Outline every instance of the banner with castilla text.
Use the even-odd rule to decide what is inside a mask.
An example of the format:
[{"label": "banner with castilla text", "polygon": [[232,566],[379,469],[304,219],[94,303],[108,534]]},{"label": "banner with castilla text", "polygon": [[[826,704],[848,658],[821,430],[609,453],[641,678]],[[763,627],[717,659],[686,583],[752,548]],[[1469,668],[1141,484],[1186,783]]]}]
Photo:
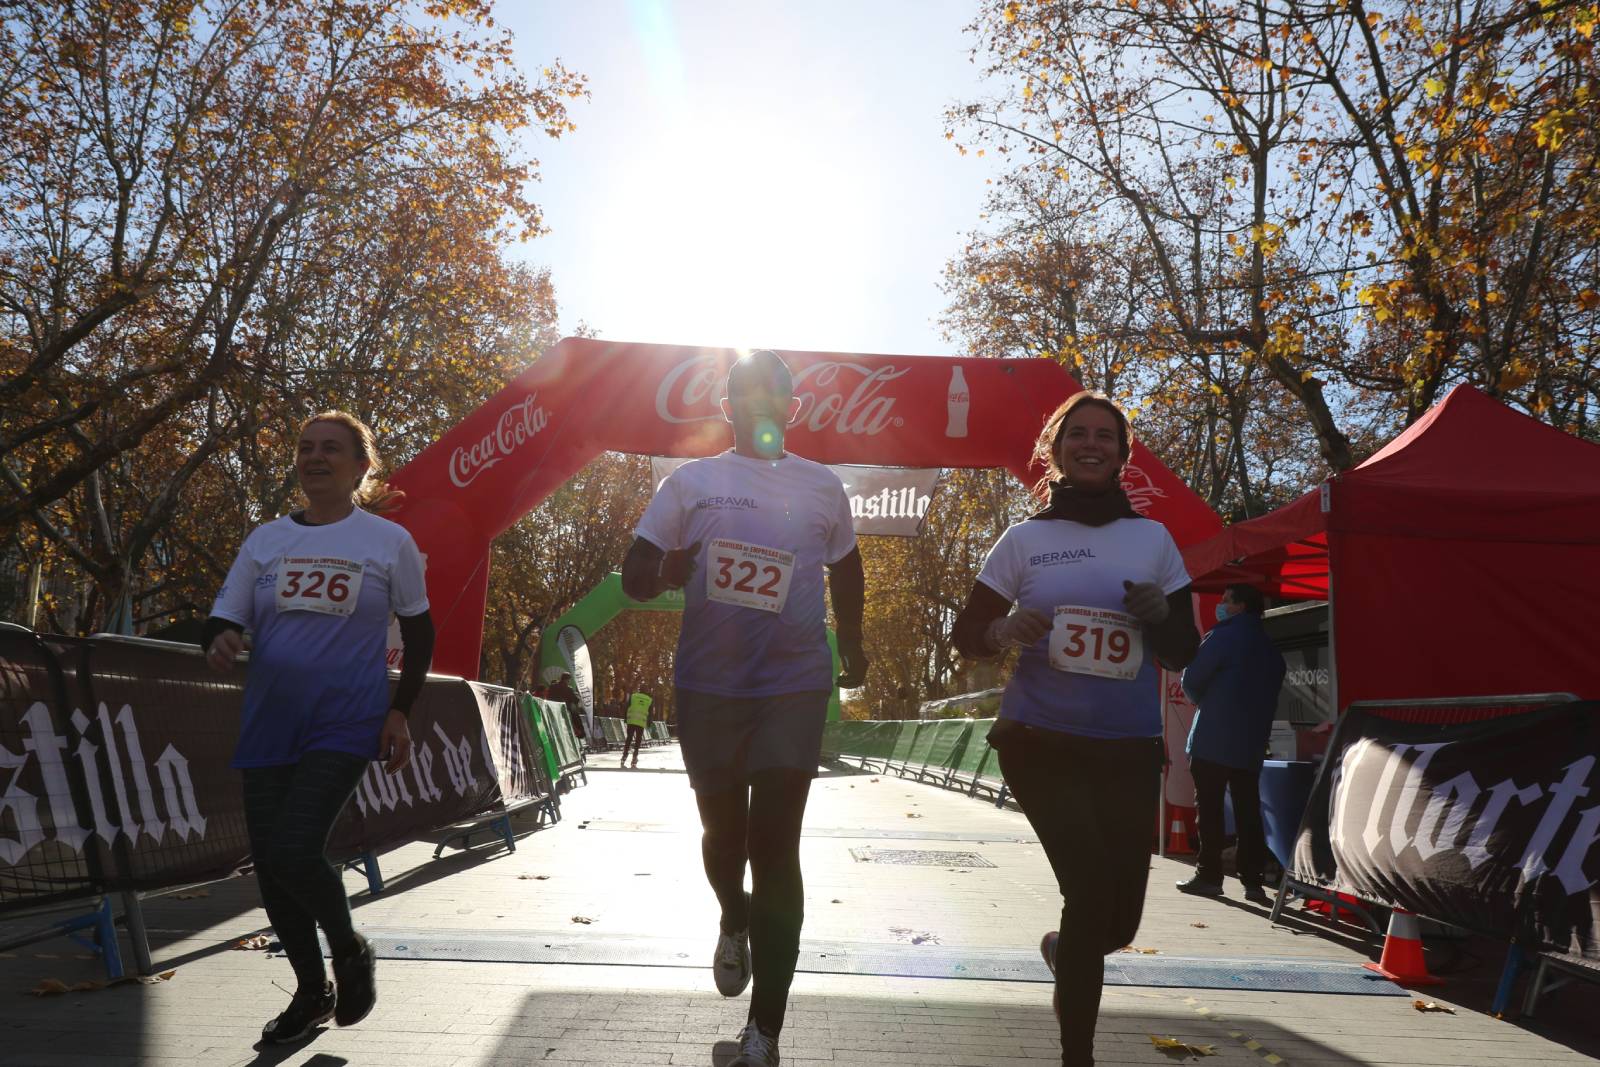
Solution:
[{"label": "banner with castilla text", "polygon": [[1600,964],[1600,702],[1558,704],[1475,721],[1446,723],[1398,721],[1357,705],[1345,714],[1313,790],[1297,840],[1292,877],[1303,882],[1393,905],[1488,935],[1517,938],[1526,946]]},{"label": "banner with castilla text", "polygon": [[[391,517],[410,530],[426,558],[429,599],[438,634],[434,655],[435,669],[470,678],[477,675],[487,588],[490,542],[603,451],[683,458],[711,456],[732,446],[731,430],[720,410],[724,379],[740,350],[564,338],[503,389],[389,479],[407,497]],[[905,468],[1004,468],[1029,486],[1045,472],[1033,462],[1034,444],[1049,412],[1082,387],[1058,363],[1045,359],[996,359],[779,351],[793,375],[800,413],[786,431],[784,448],[816,462]],[[1164,523],[1181,546],[1211,535],[1222,527],[1213,510],[1136,440],[1122,482],[1137,510]]]},{"label": "banner with castilla text", "polygon": [[[123,889],[154,889],[225,877],[249,863],[250,850],[243,814],[239,772],[229,767],[237,737],[247,662],[225,676],[210,673],[196,647],[136,639],[39,635],[12,625],[0,627],[0,911]],[[506,804],[551,795],[548,775],[533,757],[533,746],[513,691],[430,675],[409,717],[415,753],[409,766],[390,776],[374,761],[334,830],[329,849],[338,858],[380,850]]]}]

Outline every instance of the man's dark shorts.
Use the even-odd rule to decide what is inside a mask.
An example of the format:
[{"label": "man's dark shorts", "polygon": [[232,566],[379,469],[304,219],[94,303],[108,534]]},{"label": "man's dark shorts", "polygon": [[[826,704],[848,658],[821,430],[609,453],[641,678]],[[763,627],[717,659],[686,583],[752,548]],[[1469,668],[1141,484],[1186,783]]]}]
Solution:
[{"label": "man's dark shorts", "polygon": [[815,777],[820,763],[822,738],[830,693],[826,690],[758,697],[731,697],[678,689],[675,701],[681,754],[694,790],[713,792],[747,786],[753,773],[771,769],[798,770]]}]

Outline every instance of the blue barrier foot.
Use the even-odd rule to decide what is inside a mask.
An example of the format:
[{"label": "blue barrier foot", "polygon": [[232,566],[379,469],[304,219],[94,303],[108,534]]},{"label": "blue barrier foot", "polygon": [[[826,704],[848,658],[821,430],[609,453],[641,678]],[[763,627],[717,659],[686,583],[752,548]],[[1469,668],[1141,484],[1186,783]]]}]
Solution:
[{"label": "blue barrier foot", "polygon": [[[101,956],[109,981],[123,977],[125,972],[120,955],[114,914],[110,896],[102,896],[100,905],[94,911],[62,922],[58,928],[77,944]],[[78,935],[79,930],[92,930],[92,939]]]},{"label": "blue barrier foot", "polygon": [[369,892],[376,895],[384,891],[384,883],[376,856],[373,852],[368,851],[345,863],[346,868],[358,870],[365,875],[368,881]]}]

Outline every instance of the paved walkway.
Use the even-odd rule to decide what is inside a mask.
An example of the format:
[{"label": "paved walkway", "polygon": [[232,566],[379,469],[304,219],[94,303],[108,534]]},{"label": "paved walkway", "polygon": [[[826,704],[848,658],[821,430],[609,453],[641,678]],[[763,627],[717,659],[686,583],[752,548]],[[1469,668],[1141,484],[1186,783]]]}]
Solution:
[{"label": "paved walkway", "polygon": [[[562,823],[521,837],[515,854],[488,847],[431,861],[432,844],[414,843],[382,857],[387,891],[373,898],[357,874],[347,876],[359,923],[391,957],[379,962],[379,1007],[359,1028],[324,1030],[301,1046],[256,1050],[259,1028],[286,1003],[292,975],[281,957],[231,946],[266,927],[250,879],[215,884],[202,896],[147,901],[153,953],[170,980],[36,999],[22,995],[45,977],[72,983],[99,978],[98,964],[65,939],[37,944],[0,957],[0,1054],[3,1065],[191,1064],[424,1065],[726,1064],[748,1000],[719,998],[707,973],[717,911],[700,874],[696,812],[674,747],[646,750],[639,771],[618,770],[613,756],[592,761],[589,783],[566,796]],[[1050,871],[1021,814],[892,776],[833,771],[815,785],[803,847],[808,910],[803,947],[816,969],[797,976],[782,1046],[784,1064],[922,1064],[946,1067],[1039,1067],[1060,1060],[1049,990],[1033,949],[1060,911]],[[1177,861],[1153,859],[1151,899],[1126,970],[1181,981],[1183,958],[1233,960],[1229,988],[1107,985],[1096,1054],[1101,1064],[1506,1065],[1591,1063],[1600,1051],[1600,996],[1592,986],[1561,991],[1535,1025],[1497,1021],[1483,1012],[1500,962],[1491,945],[1460,946],[1450,985],[1425,993],[1457,1013],[1420,1013],[1411,997],[1266,991],[1247,987],[1275,961],[1330,961],[1348,966],[1373,957],[1374,940],[1296,918],[1278,929],[1243,899],[1193,900],[1171,888],[1189,869]],[[467,938],[492,939],[507,955],[592,962],[477,962],[435,958]],[[906,852],[971,852],[978,858],[923,855],[933,866],[887,862]],[[1155,1047],[1152,1036],[1213,1049],[1211,1058]],[[1016,980],[948,976],[991,971],[1009,966]]]}]

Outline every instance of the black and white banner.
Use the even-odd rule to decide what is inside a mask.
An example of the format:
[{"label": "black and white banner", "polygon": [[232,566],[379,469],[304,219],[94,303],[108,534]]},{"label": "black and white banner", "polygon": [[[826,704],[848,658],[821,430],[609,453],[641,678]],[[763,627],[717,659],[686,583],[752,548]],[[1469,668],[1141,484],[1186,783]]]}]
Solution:
[{"label": "black and white banner", "polygon": [[1522,937],[1548,951],[1600,962],[1600,702],[1564,704],[1477,722],[1443,725],[1398,722],[1356,707],[1346,714],[1315,786],[1297,842],[1293,876],[1301,881],[1404,907],[1424,915],[1490,935]]},{"label": "black and white banner", "polygon": [[[939,468],[903,468],[831,464],[830,468],[840,479],[850,500],[855,532],[859,535],[883,535],[913,537],[920,533],[941,473]],[[671,472],[689,461],[685,459],[651,457],[653,484],[657,489]]]},{"label": "black and white banner", "polygon": [[[237,738],[246,666],[224,677],[210,673],[197,650],[155,642],[39,636],[17,627],[0,626],[0,910],[114,889],[151,889],[226,876],[250,861],[238,772],[228,767]],[[430,675],[410,715],[414,759],[399,774],[389,775],[374,761],[332,835],[331,850],[343,857],[390,846],[507,803],[550,794],[548,775],[534,755],[527,724],[512,691]]]}]

